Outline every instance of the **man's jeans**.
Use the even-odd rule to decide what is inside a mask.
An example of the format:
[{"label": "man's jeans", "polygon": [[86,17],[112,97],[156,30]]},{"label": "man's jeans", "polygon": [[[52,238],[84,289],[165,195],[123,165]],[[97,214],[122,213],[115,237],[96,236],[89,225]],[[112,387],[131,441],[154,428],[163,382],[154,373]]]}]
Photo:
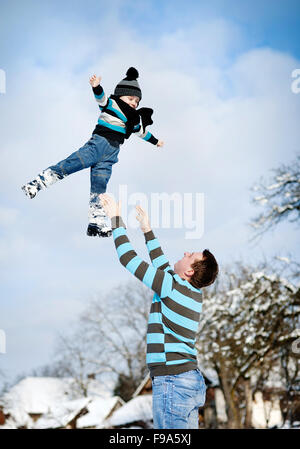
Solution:
[{"label": "man's jeans", "polygon": [[204,379],[199,369],[189,371],[175,375],[155,376],[152,380],[153,414],[153,423],[155,429],[198,429],[198,408],[204,405],[206,393],[206,387]]},{"label": "man's jeans", "polygon": [[103,137],[96,134],[93,134],[89,141],[75,152],[65,159],[55,165],[48,167],[52,170],[61,178],[86,168],[91,167],[90,175],[91,187],[91,194],[100,194],[105,192],[107,184],[111,176],[112,169],[112,165],[118,161],[119,146],[113,146]]}]

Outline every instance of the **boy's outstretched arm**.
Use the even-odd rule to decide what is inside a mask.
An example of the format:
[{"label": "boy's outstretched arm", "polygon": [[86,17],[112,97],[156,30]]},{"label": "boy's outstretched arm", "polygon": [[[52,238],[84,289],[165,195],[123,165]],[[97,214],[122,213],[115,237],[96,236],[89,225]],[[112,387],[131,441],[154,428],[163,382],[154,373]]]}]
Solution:
[{"label": "boy's outstretched arm", "polygon": [[140,124],[134,127],[134,131],[133,131],[136,135],[144,140],[149,142],[158,147],[162,147],[164,144],[164,142],[160,140],[159,140],[148,131],[146,129],[144,132]]},{"label": "boy's outstretched arm", "polygon": [[134,250],[128,238],[125,225],[121,217],[120,204],[117,204],[108,194],[101,194],[100,196],[102,204],[106,213],[112,219],[112,225],[114,241],[118,256],[121,264],[147,286],[155,292],[161,297],[166,297],[172,289],[173,279],[170,274],[160,269],[154,267],[141,259]]},{"label": "boy's outstretched arm", "polygon": [[152,118],[151,118],[153,111],[151,108],[145,108],[145,107],[137,110],[138,113],[140,117],[140,123],[135,126],[133,131],[136,135],[144,140],[149,142],[158,147],[162,147],[165,143],[163,141],[159,140],[148,131],[147,132],[146,127],[152,124],[153,124]]},{"label": "boy's outstretched arm", "polygon": [[101,85],[100,84],[102,78],[95,75],[93,75],[90,79],[90,84],[92,87],[95,98],[96,101],[101,111],[104,106],[106,106],[108,99]]},{"label": "boy's outstretched arm", "polygon": [[140,222],[140,226],[143,233],[144,233],[146,244],[149,254],[153,266],[162,270],[168,271],[171,269],[170,264],[163,252],[161,248],[160,244],[158,240],[155,236],[151,228],[149,218],[147,212],[140,206],[135,206],[138,214],[136,218]]}]

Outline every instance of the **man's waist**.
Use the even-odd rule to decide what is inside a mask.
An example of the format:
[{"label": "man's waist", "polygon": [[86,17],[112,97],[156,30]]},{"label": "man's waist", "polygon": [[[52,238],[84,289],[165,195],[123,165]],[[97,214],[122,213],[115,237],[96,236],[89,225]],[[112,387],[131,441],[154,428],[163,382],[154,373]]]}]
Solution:
[{"label": "man's waist", "polygon": [[152,366],[148,364],[148,368],[150,372],[150,377],[152,378],[156,376],[174,375],[193,370],[198,368],[197,361],[197,360],[193,361],[188,361],[184,363],[174,365],[170,365],[162,364],[152,365]]}]

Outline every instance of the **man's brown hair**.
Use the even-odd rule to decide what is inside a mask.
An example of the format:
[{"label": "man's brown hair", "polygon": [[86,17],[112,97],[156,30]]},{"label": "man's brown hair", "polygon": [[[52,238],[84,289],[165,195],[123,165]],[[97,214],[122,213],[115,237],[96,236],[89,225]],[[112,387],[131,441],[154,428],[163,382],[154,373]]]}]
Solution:
[{"label": "man's brown hair", "polygon": [[199,288],[208,286],[212,284],[215,280],[217,276],[219,271],[218,264],[215,258],[211,252],[207,248],[203,252],[203,258],[194,262],[191,267],[194,271],[194,273],[190,280],[190,282],[195,288]]}]

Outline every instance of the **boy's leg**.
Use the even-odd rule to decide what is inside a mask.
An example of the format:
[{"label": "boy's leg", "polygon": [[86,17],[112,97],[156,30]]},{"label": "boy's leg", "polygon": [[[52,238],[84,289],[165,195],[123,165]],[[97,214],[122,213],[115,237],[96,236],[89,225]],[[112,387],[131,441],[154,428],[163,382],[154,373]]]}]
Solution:
[{"label": "boy's leg", "polygon": [[44,189],[67,176],[71,174],[93,165],[99,161],[103,156],[109,144],[106,139],[96,135],[93,135],[89,141],[84,145],[65,159],[41,172],[34,180],[22,187],[22,188],[28,197],[33,198],[39,190]]},{"label": "boy's leg", "polygon": [[106,188],[112,173],[112,165],[118,161],[119,147],[114,147],[110,145],[110,150],[106,153],[104,161],[99,162],[91,167],[91,172],[90,176],[91,182],[91,187],[89,209],[89,225],[87,231],[87,235],[92,236],[105,236],[109,237],[112,233],[111,227],[107,217],[101,204],[99,195],[106,192]]}]

